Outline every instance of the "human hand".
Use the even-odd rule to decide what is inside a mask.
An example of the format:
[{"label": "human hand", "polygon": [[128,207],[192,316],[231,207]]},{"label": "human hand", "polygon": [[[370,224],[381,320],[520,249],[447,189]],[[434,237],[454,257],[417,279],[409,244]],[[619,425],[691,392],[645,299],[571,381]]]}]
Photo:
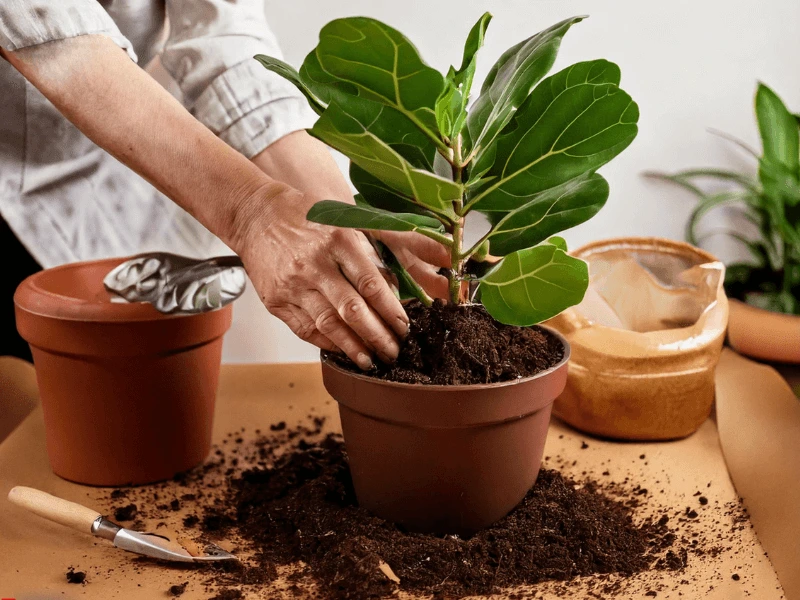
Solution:
[{"label": "human hand", "polygon": [[403,308],[376,265],[377,259],[371,246],[362,233],[313,223],[306,220],[306,215],[314,200],[286,185],[273,185],[248,201],[259,210],[248,211],[251,216],[236,248],[254,285],[267,309],[283,321],[301,338],[323,349],[342,351],[362,369],[371,369],[373,351],[383,362],[392,362],[400,352],[397,338],[407,334],[408,319]]},{"label": "human hand", "polygon": [[371,235],[386,245],[414,279],[431,297],[446,299],[449,293],[447,278],[438,273],[440,268],[451,268],[450,256],[446,248],[441,244],[418,233],[410,232],[372,231]]}]

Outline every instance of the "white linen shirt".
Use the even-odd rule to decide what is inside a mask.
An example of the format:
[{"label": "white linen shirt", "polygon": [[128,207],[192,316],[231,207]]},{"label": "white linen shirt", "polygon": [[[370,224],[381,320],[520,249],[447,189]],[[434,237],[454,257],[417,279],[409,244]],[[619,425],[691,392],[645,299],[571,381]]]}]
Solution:
[{"label": "white linen shirt", "polygon": [[[263,0],[0,0],[0,47],[10,51],[85,34],[105,34],[144,67],[156,56],[179,88],[179,98],[195,117],[231,146],[249,159],[287,133],[312,126],[314,117],[305,100],[290,83],[263,68],[252,57],[259,53],[280,57],[280,49],[265,20]],[[0,61],[0,213],[31,254],[45,267],[76,261],[160,250],[205,257],[225,246],[188,214],[78,131],[46,98],[5,60]]]}]

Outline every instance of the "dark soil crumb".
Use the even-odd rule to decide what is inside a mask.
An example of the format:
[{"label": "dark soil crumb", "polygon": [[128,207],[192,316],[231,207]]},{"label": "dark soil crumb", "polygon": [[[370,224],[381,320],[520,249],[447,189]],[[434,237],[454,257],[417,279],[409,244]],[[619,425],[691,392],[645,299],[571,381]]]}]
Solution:
[{"label": "dark soil crumb", "polygon": [[75,571],[71,566],[66,573],[66,579],[69,584],[84,584],[86,581],[86,576],[85,572],[79,571]]},{"label": "dark soil crumb", "polygon": [[702,496],[701,495],[698,499],[699,503],[704,506],[708,504],[708,500],[706,497]]},{"label": "dark soil crumb", "polygon": [[168,594],[175,597],[180,596],[184,593],[188,584],[188,581],[181,584],[172,585],[168,590]]},{"label": "dark soil crumb", "polygon": [[200,520],[198,516],[194,515],[187,515],[183,520],[183,525],[186,527],[194,527]]},{"label": "dark soil crumb", "polygon": [[741,580],[740,579],[740,576],[738,574],[734,573],[732,576],[732,580],[737,581]]},{"label": "dark soil crumb", "polygon": [[270,425],[270,430],[273,431],[282,431],[286,429],[286,425],[285,421],[278,422],[280,423]]},{"label": "dark soil crumb", "polygon": [[590,446],[584,441],[582,441],[581,444],[581,449],[586,449]]},{"label": "dark soil crumb", "polygon": [[128,504],[128,505],[114,509],[114,517],[116,521],[124,522],[125,521],[131,521],[135,519],[138,513],[137,506],[134,504]]},{"label": "dark soil crumb", "polygon": [[[559,340],[542,328],[535,327],[527,328],[506,325],[496,322],[481,305],[456,306],[448,305],[438,300],[429,309],[417,301],[407,304],[406,310],[410,320],[409,334],[401,343],[400,354],[396,362],[390,365],[379,362],[368,374],[381,379],[409,383],[455,385],[502,382],[530,376],[556,365],[563,357],[563,347]],[[356,372],[362,372],[350,360],[341,355],[331,353],[326,357],[339,365]]]}]

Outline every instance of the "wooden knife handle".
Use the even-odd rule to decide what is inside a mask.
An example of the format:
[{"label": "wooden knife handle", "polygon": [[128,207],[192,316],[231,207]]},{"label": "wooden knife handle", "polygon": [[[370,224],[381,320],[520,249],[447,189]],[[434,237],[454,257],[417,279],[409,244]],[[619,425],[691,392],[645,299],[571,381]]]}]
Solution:
[{"label": "wooden knife handle", "polygon": [[76,503],[59,498],[45,492],[33,488],[18,486],[11,489],[8,496],[10,502],[44,518],[84,533],[90,534],[92,523],[101,515],[96,511]]}]

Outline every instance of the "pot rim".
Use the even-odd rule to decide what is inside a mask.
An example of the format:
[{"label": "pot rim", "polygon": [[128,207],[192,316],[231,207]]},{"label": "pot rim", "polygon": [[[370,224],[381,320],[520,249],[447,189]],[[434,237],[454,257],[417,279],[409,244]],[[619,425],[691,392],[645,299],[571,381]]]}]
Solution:
[{"label": "pot rim", "polygon": [[324,350],[320,351],[320,361],[327,367],[350,377],[379,385],[409,390],[418,390],[423,389],[427,391],[437,392],[477,390],[502,388],[520,384],[544,377],[564,366],[569,361],[571,354],[571,348],[569,343],[563,335],[551,327],[545,325],[537,324],[530,327],[539,327],[555,337],[560,341],[564,350],[564,355],[560,361],[551,367],[527,377],[494,383],[446,385],[440,384],[429,384],[396,382],[354,372],[343,368],[328,359]]},{"label": "pot rim", "polygon": [[[105,302],[98,302],[52,291],[41,284],[40,280],[60,271],[97,267],[107,264],[109,271],[129,257],[113,257],[101,259],[72,262],[41,270],[31,275],[22,281],[15,291],[13,299],[16,309],[35,317],[64,322],[107,324],[148,323],[178,319],[194,318],[205,318],[214,313],[225,310],[228,306],[197,314],[165,314],[158,312],[151,304],[138,302],[134,303],[109,301]],[[109,292],[109,298],[113,297]]]},{"label": "pot rim", "polygon": [[718,257],[703,249],[683,241],[655,236],[623,236],[612,238],[602,239],[585,244],[570,252],[570,254],[578,258],[585,258],[595,253],[608,251],[620,247],[633,247],[639,250],[652,249],[675,254],[699,256],[708,262],[722,262]]}]

